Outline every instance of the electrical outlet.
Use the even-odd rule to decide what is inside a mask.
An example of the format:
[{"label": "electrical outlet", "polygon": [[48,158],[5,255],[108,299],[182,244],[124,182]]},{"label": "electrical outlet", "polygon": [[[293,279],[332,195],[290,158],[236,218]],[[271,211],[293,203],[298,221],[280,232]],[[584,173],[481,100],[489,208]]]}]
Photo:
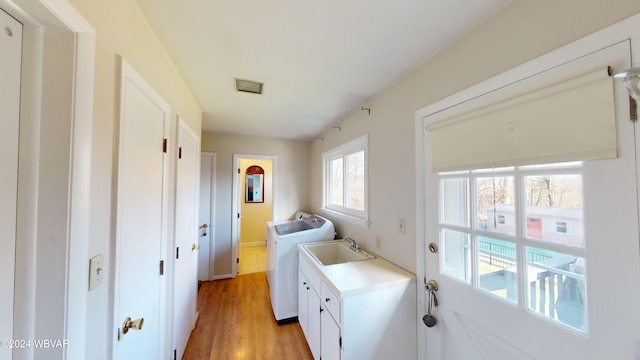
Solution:
[{"label": "electrical outlet", "polygon": [[405,220],[401,218],[399,219],[398,220],[398,233],[400,234],[404,234],[406,233],[405,226]]},{"label": "electrical outlet", "polygon": [[381,250],[382,244],[382,240],[380,236],[376,236],[376,248],[377,250]]}]

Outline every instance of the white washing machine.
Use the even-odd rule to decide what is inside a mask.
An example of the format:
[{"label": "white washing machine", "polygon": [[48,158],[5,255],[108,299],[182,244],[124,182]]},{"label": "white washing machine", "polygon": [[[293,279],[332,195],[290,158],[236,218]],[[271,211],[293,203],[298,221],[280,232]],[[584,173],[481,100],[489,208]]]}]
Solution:
[{"label": "white washing machine", "polygon": [[274,222],[268,222],[266,234],[267,244],[267,277],[270,289],[270,295],[272,307],[275,318],[280,324],[298,316],[298,291],[297,287],[298,277],[298,251],[297,244],[327,240],[333,240],[335,236],[334,224],[329,220],[317,215],[311,215],[301,220]]}]

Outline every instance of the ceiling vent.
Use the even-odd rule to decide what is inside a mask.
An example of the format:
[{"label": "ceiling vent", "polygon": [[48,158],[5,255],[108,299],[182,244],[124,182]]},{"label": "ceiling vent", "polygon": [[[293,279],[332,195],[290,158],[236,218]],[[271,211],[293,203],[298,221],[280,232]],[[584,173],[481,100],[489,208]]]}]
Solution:
[{"label": "ceiling vent", "polygon": [[246,80],[245,80],[234,78],[236,91],[257,94],[262,94],[263,88],[263,83]]}]

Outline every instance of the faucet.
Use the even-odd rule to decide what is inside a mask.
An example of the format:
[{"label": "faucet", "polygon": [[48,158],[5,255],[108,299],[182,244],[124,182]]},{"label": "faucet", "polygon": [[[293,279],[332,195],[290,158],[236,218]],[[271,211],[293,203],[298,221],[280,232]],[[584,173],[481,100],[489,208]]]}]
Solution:
[{"label": "faucet", "polygon": [[342,242],[348,242],[350,245],[350,249],[351,249],[356,252],[360,252],[360,248],[359,246],[354,239],[345,236]]}]

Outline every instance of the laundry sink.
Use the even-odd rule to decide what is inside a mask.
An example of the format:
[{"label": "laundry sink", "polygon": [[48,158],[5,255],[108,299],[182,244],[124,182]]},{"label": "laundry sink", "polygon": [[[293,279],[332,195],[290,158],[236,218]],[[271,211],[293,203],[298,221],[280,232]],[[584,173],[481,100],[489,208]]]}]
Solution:
[{"label": "laundry sink", "polygon": [[315,228],[306,222],[301,220],[297,220],[286,223],[275,225],[275,229],[278,235],[283,235],[292,233],[307,230]]},{"label": "laundry sink", "polygon": [[366,251],[361,249],[357,252],[350,248],[350,246],[341,241],[331,241],[320,243],[303,245],[304,248],[313,256],[316,261],[322,265],[330,265],[356,261],[368,260],[376,258],[376,256],[371,254]]}]

